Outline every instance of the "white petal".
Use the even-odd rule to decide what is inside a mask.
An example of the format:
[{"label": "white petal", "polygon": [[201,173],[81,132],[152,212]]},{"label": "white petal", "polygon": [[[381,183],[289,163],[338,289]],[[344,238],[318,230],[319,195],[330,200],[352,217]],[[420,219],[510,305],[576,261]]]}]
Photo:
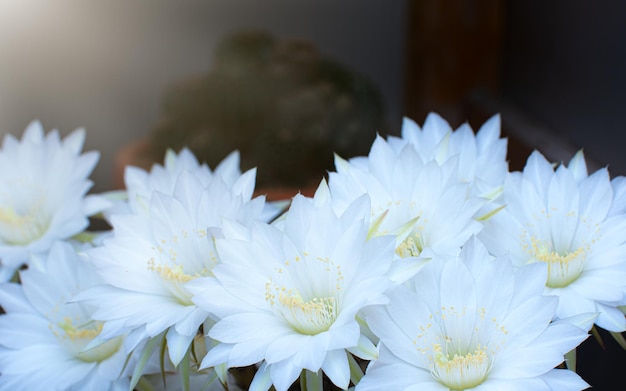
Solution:
[{"label": "white petal", "polygon": [[577,226],[579,205],[579,197],[578,188],[571,173],[561,165],[557,170],[550,183],[548,191],[548,198],[547,209],[548,221],[551,228],[554,251],[561,253],[571,250],[572,240]]},{"label": "white petal", "polygon": [[349,365],[346,354],[348,354],[343,350],[333,350],[328,352],[322,366],[322,370],[335,385],[341,389],[347,389],[350,381],[350,374]]},{"label": "white petal", "polygon": [[551,390],[584,390],[590,387],[590,385],[582,379],[579,375],[572,371],[563,369],[555,369],[541,376],[541,379],[547,383]]},{"label": "white petal", "polygon": [[188,335],[182,335],[177,332],[173,326],[168,331],[166,335],[167,345],[169,353],[169,357],[172,362],[174,366],[179,366],[178,365],[183,358],[187,352],[196,334],[190,336]]},{"label": "white petal", "polygon": [[72,132],[64,138],[63,143],[64,146],[69,148],[74,154],[79,154],[83,148],[86,135],[86,132],[84,128],[78,128]]},{"label": "white petal", "polygon": [[613,188],[610,181],[607,169],[600,169],[590,176],[585,178],[580,184],[580,203],[581,207],[580,212],[581,217],[591,219],[598,221],[604,220],[608,213],[613,199]]},{"label": "white petal", "polygon": [[529,157],[523,171],[524,176],[537,187],[541,200],[547,200],[547,192],[548,186],[553,175],[554,171],[551,165],[541,153],[537,151],[533,151]]},{"label": "white petal", "polygon": [[291,330],[284,325],[285,324],[272,314],[271,313],[235,313],[220,320],[212,327],[208,334],[212,338],[225,343],[238,343],[260,338],[273,338],[289,334]]},{"label": "white petal", "polygon": [[270,376],[270,367],[264,362],[257,370],[248,390],[251,391],[265,391],[269,390],[272,385],[272,380]]},{"label": "white petal", "polygon": [[298,377],[302,369],[296,366],[289,360],[285,360],[279,363],[269,364],[268,365],[272,382],[277,391],[287,391],[288,389],[294,382]]}]

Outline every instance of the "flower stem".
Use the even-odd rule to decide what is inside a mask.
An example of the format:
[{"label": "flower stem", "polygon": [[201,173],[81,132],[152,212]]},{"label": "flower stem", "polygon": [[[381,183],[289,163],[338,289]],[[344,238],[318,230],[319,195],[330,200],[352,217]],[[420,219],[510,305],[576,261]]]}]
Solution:
[{"label": "flower stem", "polygon": [[191,349],[188,349],[181,362],[179,367],[181,372],[182,383],[182,387],[184,391],[190,391],[190,357]]},{"label": "flower stem", "polygon": [[622,348],[626,350],[626,340],[622,334],[623,333],[615,332],[609,332]]},{"label": "flower stem", "polygon": [[137,384],[135,389],[139,391],[154,391],[156,390],[146,378],[142,377],[143,378],[140,378]]},{"label": "flower stem", "polygon": [[576,349],[574,349],[565,354],[565,359],[566,367],[570,370],[574,372],[576,372]]},{"label": "flower stem", "polygon": [[131,378],[129,390],[133,390],[137,384],[143,374],[144,368],[156,346],[162,339],[164,334],[163,333],[158,336],[153,338],[148,341],[136,365]]},{"label": "flower stem", "polygon": [[300,377],[300,385],[301,391],[323,391],[323,385],[321,373],[321,370],[317,372],[312,372],[307,370],[303,370]]},{"label": "flower stem", "polygon": [[359,364],[356,360],[352,354],[347,354],[349,363],[350,371],[350,378],[353,384],[356,386],[363,376],[364,375],[362,370]]}]

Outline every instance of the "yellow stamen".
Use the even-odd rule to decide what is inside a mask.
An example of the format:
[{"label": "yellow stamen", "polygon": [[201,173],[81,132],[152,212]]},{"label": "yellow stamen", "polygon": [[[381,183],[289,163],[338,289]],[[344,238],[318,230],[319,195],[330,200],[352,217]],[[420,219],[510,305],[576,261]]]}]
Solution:
[{"label": "yellow stamen", "polygon": [[302,334],[311,335],[315,335],[321,332],[328,330],[333,323],[337,316],[337,305],[335,297],[324,297],[320,298],[316,297],[306,302],[298,295],[290,296],[285,294],[281,294],[278,299],[281,306],[281,311],[286,320],[292,325],[294,329]]},{"label": "yellow stamen", "polygon": [[122,337],[117,337],[102,343],[88,350],[83,349],[100,334],[103,327],[103,323],[97,322],[89,322],[89,324],[80,326],[75,326],[70,318],[65,317],[62,322],[57,324],[62,331],[62,333],[55,332],[55,335],[81,360],[85,362],[100,362],[110,357],[118,351],[122,344]]},{"label": "yellow stamen", "polygon": [[13,207],[0,207],[0,237],[5,243],[19,245],[27,244],[41,237],[45,232],[49,226],[49,222],[47,218],[41,219],[36,208],[32,208],[23,213],[17,212]]},{"label": "yellow stamen", "polygon": [[463,353],[445,353],[440,345],[436,344],[433,348],[435,352],[434,359],[434,364],[432,368],[432,374],[436,378],[443,384],[453,390],[463,390],[475,387],[482,383],[485,379],[491,364],[486,347],[478,346],[474,351]]},{"label": "yellow stamen", "polygon": [[421,253],[423,251],[424,245],[422,237],[418,234],[414,234],[403,241],[396,249],[396,254],[403,258],[412,257],[418,257]]},{"label": "yellow stamen", "polygon": [[548,279],[546,285],[551,288],[561,288],[567,286],[578,278],[582,271],[586,261],[586,252],[584,248],[580,246],[577,250],[562,253],[552,250],[546,245],[538,242],[534,238],[531,242],[532,252],[532,257],[530,262],[543,262],[547,264],[548,268]]}]

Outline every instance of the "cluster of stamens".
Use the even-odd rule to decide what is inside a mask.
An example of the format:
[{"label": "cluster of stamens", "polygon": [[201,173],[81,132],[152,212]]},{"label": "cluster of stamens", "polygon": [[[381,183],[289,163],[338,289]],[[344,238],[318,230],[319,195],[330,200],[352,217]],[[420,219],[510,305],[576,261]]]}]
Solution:
[{"label": "cluster of stamens", "polygon": [[[147,260],[147,269],[157,274],[175,298],[183,305],[193,305],[190,292],[184,286],[186,283],[199,277],[211,275],[212,267],[218,263],[218,258],[212,249],[208,249],[207,259],[202,262],[204,266],[201,270],[191,273],[185,270],[186,264],[179,259],[179,255],[176,250],[180,240],[188,238],[189,232],[185,230],[181,230],[181,236],[174,236],[169,240],[162,239],[157,246],[153,246],[153,250],[155,255]],[[207,240],[207,246],[211,248],[206,230],[193,230],[192,232],[202,239]]]},{"label": "cluster of stamens", "polygon": [[101,333],[104,323],[92,321],[79,325],[75,325],[71,318],[65,317],[62,321],[56,324],[56,328],[53,324],[49,325],[53,333],[77,358],[85,362],[100,362],[110,357],[118,351],[122,344],[122,337],[117,337],[103,342],[89,349],[85,349],[87,345],[97,337]]},{"label": "cluster of stamens", "polygon": [[[277,267],[275,280],[269,280],[265,285],[265,299],[276,314],[282,318],[297,332],[306,335],[315,335],[328,330],[337,318],[340,306],[338,298],[342,288],[344,278],[339,265],[335,265],[330,259],[322,257],[311,258],[304,252],[304,259],[298,256],[291,261],[284,261],[284,267]],[[315,266],[317,272],[327,276],[319,286],[315,293],[310,293],[309,297],[303,297],[302,293],[296,288],[288,288],[285,282],[292,277],[289,272],[292,268],[306,268],[308,262]]]},{"label": "cluster of stamens", "polygon": [[418,257],[423,250],[424,246],[422,238],[419,234],[413,234],[403,241],[396,249],[396,254],[403,258],[414,257]]},{"label": "cluster of stamens", "polygon": [[[463,390],[473,388],[485,381],[492,366],[493,358],[501,345],[506,343],[506,337],[508,330],[494,318],[488,319],[486,308],[477,309],[473,333],[467,333],[465,319],[468,315],[466,308],[458,309],[450,305],[430,315],[429,321],[419,327],[419,331],[413,343],[420,354],[425,355],[432,376],[440,383],[452,390]],[[489,338],[488,344],[481,343],[481,338]]]},{"label": "cluster of stamens", "polygon": [[14,207],[0,207],[0,237],[6,244],[21,245],[25,245],[41,237],[47,231],[49,224],[49,219],[42,215],[37,207],[32,207],[23,212],[16,211]]}]

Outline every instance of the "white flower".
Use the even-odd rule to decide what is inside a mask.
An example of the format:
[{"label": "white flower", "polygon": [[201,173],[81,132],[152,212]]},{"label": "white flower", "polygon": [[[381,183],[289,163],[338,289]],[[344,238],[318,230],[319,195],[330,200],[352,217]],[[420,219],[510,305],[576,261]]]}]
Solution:
[{"label": "white flower", "polygon": [[123,372],[127,357],[122,347],[122,336],[88,350],[88,345],[100,332],[103,323],[91,320],[92,307],[86,305],[68,302],[82,289],[102,283],[93,269],[68,243],[57,242],[50,251],[46,265],[47,271],[30,269],[20,273],[21,284],[7,283],[0,285],[0,303],[6,314],[0,316],[0,388],[16,390],[108,390],[129,388],[129,375]]},{"label": "white flower", "polygon": [[238,150],[231,152],[213,171],[205,164],[200,164],[197,159],[189,149],[183,148],[177,155],[173,150],[167,149],[163,164],[154,164],[149,172],[137,167],[129,166],[125,168],[124,180],[128,195],[128,200],[130,207],[134,213],[146,213],[152,196],[155,191],[170,196],[174,193],[178,179],[183,172],[187,172],[194,176],[204,188],[217,176],[229,187],[232,187],[241,175],[240,166],[240,158]]},{"label": "white flower", "polygon": [[[126,167],[124,176],[125,190],[105,193],[109,199],[116,201],[114,207],[104,211],[109,222],[112,215],[124,213],[133,213],[137,214],[148,213],[150,200],[155,191],[171,196],[175,190],[176,183],[183,171],[193,175],[202,186],[207,187],[215,177],[219,177],[228,187],[232,187],[242,174],[240,170],[240,155],[238,151],[233,151],[212,170],[205,163],[201,164],[188,148],[184,148],[177,154],[169,148],[166,152],[163,165],[159,164],[154,164],[149,172],[137,167],[131,166]],[[260,220],[269,221],[276,217],[284,208],[284,202],[266,202]],[[253,191],[255,187],[249,187],[245,191]],[[250,198],[252,193],[249,197],[246,193],[244,197]]]},{"label": "white flower", "polygon": [[130,331],[127,348],[132,349],[133,343],[165,334],[170,358],[174,365],[178,365],[186,354],[192,341],[208,314],[193,303],[191,294],[186,287],[187,283],[201,276],[210,276],[215,265],[220,261],[214,246],[214,238],[221,236],[220,229],[224,217],[246,223],[259,218],[265,201],[261,196],[251,200],[255,178],[255,170],[250,170],[234,179],[217,175],[199,174],[199,170],[179,170],[175,178],[165,175],[167,179],[161,182],[147,178],[147,182],[152,184],[144,191],[128,190],[142,199],[135,212],[112,215],[113,237],[104,240],[104,245],[87,252],[106,284],[83,292],[77,299],[87,301],[98,307],[92,317],[105,322],[101,338],[111,338]]},{"label": "white flower", "polygon": [[507,140],[500,137],[500,115],[495,115],[482,125],[475,135],[469,124],[465,123],[455,130],[450,127],[449,123],[436,113],[429,113],[422,128],[409,118],[404,118],[401,134],[401,138],[392,136],[388,136],[388,142],[396,151],[400,151],[407,143],[413,146],[424,162],[435,160],[441,165],[451,158],[456,157],[459,161],[458,179],[464,182],[471,183],[474,194],[489,198],[494,198],[501,193],[501,188],[505,177],[508,171],[508,164],[506,160],[507,146]]},{"label": "white flower", "polygon": [[10,135],[5,136],[0,153],[0,243],[0,280],[5,281],[9,280],[20,266],[33,262],[33,258],[44,259],[55,240],[67,240],[83,231],[89,224],[88,217],[102,210],[109,204],[98,196],[85,196],[92,184],[88,177],[97,163],[99,155],[96,151],[81,154],[85,136],[84,129],[77,129],[61,141],[58,130],[54,130],[45,135],[40,122],[34,121],[26,128],[21,141]]},{"label": "white flower", "polygon": [[347,161],[337,157],[335,163],[337,171],[329,173],[329,185],[336,210],[341,211],[351,202],[366,193],[371,197],[372,235],[383,235],[392,234],[397,236],[396,252],[403,260],[395,263],[392,278],[399,281],[408,278],[418,270],[423,261],[431,258],[436,254],[444,256],[453,256],[457,254],[462,244],[473,234],[477,233],[483,226],[474,218],[480,207],[486,203],[484,199],[470,195],[470,184],[458,180],[458,160],[452,157],[441,165],[434,160],[424,163],[411,145],[406,145],[399,151],[395,151],[380,135],[374,142],[367,158],[360,158]]},{"label": "white flower", "polygon": [[364,196],[348,207],[340,217],[331,209],[327,185],[323,181],[312,200],[297,194],[285,218],[283,231],[272,225],[257,223],[248,228],[235,224],[224,225],[225,239],[217,239],[217,246],[222,262],[213,269],[215,279],[194,281],[193,289],[199,292],[193,301],[219,319],[209,331],[208,336],[222,343],[209,352],[201,365],[206,367],[226,362],[229,367],[246,366],[262,361],[250,389],[267,390],[272,383],[278,391],[285,391],[304,369],[316,373],[321,369],[335,385],[343,389],[348,387],[350,379],[347,351],[367,359],[373,358],[377,353],[373,343],[362,334],[356,314],[367,305],[380,303],[389,282],[385,275],[392,261],[394,237],[388,236],[367,240],[369,208],[368,198]]},{"label": "white flower", "polygon": [[607,169],[601,169],[589,176],[582,152],[577,153],[567,167],[562,164],[556,169],[538,152],[533,152],[529,158],[523,172],[511,173],[505,182],[504,199],[507,207],[487,221],[480,236],[491,253],[498,254],[508,253],[517,267],[536,262],[548,264],[549,274],[545,289],[547,294],[559,296],[558,317],[565,318],[588,312],[599,312],[596,322],[598,326],[611,331],[626,331],[626,319],[618,307],[625,304],[626,290],[626,216],[623,212],[624,200],[615,196],[623,197],[623,187],[616,182],[612,184]]},{"label": "white flower", "polygon": [[588,337],[587,331],[569,322],[552,322],[558,298],[543,295],[543,287],[546,277],[545,265],[539,264],[526,266],[515,273],[511,262],[505,258],[493,259],[478,240],[472,239],[464,247],[458,258],[445,262],[430,262],[408,284],[395,286],[388,293],[390,300],[387,305],[372,307],[366,311],[366,319],[373,332],[380,337],[380,357],[369,364],[365,375],[356,387],[356,391],[379,390],[513,390],[580,390],[589,386],[577,374],[568,370],[554,368],[564,361],[564,355]]}]

